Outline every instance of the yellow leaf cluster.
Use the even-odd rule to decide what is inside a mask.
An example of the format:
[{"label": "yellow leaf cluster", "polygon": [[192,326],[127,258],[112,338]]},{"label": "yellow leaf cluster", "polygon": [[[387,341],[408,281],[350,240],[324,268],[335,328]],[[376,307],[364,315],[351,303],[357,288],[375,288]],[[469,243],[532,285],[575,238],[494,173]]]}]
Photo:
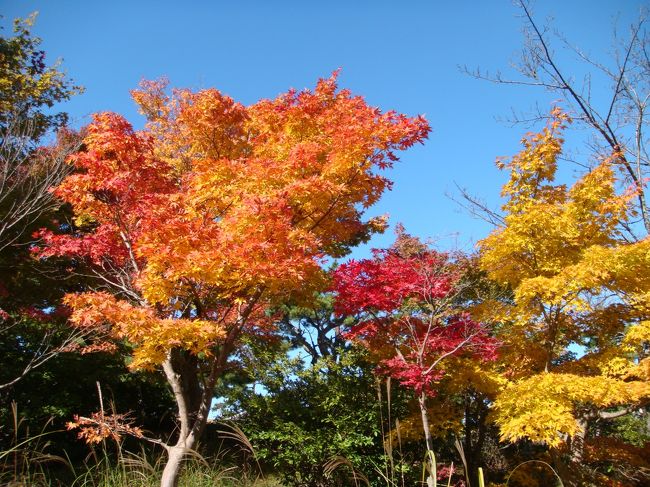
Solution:
[{"label": "yellow leaf cluster", "polygon": [[605,377],[588,377],[571,374],[541,373],[513,383],[505,389],[494,404],[493,417],[500,428],[502,440],[514,441],[525,438],[555,447],[561,444],[565,436],[571,436],[578,432],[580,427],[575,417],[575,403],[584,403],[603,408],[636,402],[642,397],[650,394],[650,387],[646,384],[639,388],[637,383],[632,385],[623,381]]},{"label": "yellow leaf cluster", "polygon": [[[460,434],[462,429],[463,411],[458,405],[450,401],[440,401],[432,400],[427,408],[427,412],[430,432],[433,438],[444,439],[448,437],[450,433]],[[389,432],[390,440],[394,446],[401,442],[417,442],[422,440],[423,434],[422,416],[420,411],[415,411],[406,417],[398,421],[393,429]],[[389,438],[387,438],[385,443],[389,443]]]},{"label": "yellow leaf cluster", "polygon": [[[506,199],[504,223],[480,243],[479,265],[495,282],[511,287],[513,300],[483,303],[475,312],[483,319],[497,321],[504,344],[501,355],[505,376],[513,382],[500,393],[495,404],[494,417],[501,429],[503,439],[514,440],[526,437],[553,446],[577,432],[580,408],[604,408],[616,405],[631,405],[650,396],[647,361],[641,353],[650,341],[650,238],[632,242],[625,240],[619,231],[631,214],[631,193],[619,193],[613,160],[603,160],[570,187],[553,183],[562,146],[561,133],[568,119],[557,111],[552,122],[541,133],[527,137],[519,154],[500,166],[510,171],[510,179],[501,192]],[[588,347],[577,358],[568,353],[576,343]]]},{"label": "yellow leaf cluster", "polygon": [[175,318],[163,319],[157,318],[154,309],[142,306],[135,306],[125,301],[117,299],[108,293],[96,292],[80,294],[70,294],[65,297],[65,304],[74,309],[70,321],[77,326],[96,329],[103,332],[106,339],[125,339],[134,346],[133,360],[130,364],[131,368],[151,369],[165,360],[170,349],[176,347],[182,348],[194,354],[209,353],[211,347],[225,337],[224,329],[218,324],[208,320]]},{"label": "yellow leaf cluster", "polygon": [[498,370],[499,366],[493,363],[481,363],[472,358],[462,357],[458,357],[450,360],[445,363],[445,371],[447,372],[444,381],[444,394],[458,394],[470,389],[484,394],[490,397],[494,397],[508,382]]}]

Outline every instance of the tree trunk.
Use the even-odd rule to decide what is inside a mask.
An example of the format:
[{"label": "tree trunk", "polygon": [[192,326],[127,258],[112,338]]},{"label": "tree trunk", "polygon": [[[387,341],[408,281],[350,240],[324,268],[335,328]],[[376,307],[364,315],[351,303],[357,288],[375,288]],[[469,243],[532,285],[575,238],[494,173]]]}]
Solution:
[{"label": "tree trunk", "polygon": [[482,453],[486,435],[486,425],[485,420],[488,411],[484,397],[480,394],[470,390],[465,397],[464,442],[463,448],[466,461],[466,475],[469,486],[475,486],[479,485],[479,480],[478,469],[482,466],[483,462]]},{"label": "tree trunk", "polygon": [[187,453],[187,449],[177,446],[168,448],[168,460],[164,468],[161,480],[161,487],[177,487],[181,464],[186,453]]},{"label": "tree trunk", "polygon": [[421,413],[421,416],[427,451],[432,451],[432,439],[429,427],[428,415],[426,405],[426,395],[422,392],[418,400]]},{"label": "tree trunk", "polygon": [[571,462],[575,464],[581,464],[583,459],[584,447],[584,442],[586,438],[587,428],[588,424],[586,419],[580,419],[578,420],[579,428],[575,435],[571,438],[570,447],[571,458]]},{"label": "tree trunk", "polygon": [[178,410],[178,418],[180,425],[179,436],[175,445],[167,448],[168,460],[163,471],[161,482],[161,487],[177,487],[180,471],[184,457],[195,448],[206,424],[212,396],[212,387],[203,385],[199,378],[198,362],[196,358],[181,350],[172,350],[163,365],[163,369],[173,392]]},{"label": "tree trunk", "polygon": [[426,480],[427,486],[432,487],[435,485],[433,463],[430,458],[430,452],[433,453],[432,444],[432,439],[429,427],[428,413],[426,406],[426,396],[424,392],[419,395],[418,401],[421,413],[421,416],[427,451],[427,455],[426,460],[429,466],[429,471],[430,473]]},{"label": "tree trunk", "polygon": [[467,394],[465,398],[464,425],[464,446],[463,450],[465,455],[466,470],[465,475],[468,482],[469,486],[478,485],[478,477],[477,472],[478,462],[475,451],[476,445],[472,443],[472,431],[473,421],[471,407],[472,398]]},{"label": "tree trunk", "polygon": [[[171,349],[162,365],[164,373],[171,388],[177,405],[180,427],[178,439],[174,446],[167,446],[168,458],[161,481],[161,487],[177,487],[181,467],[185,456],[195,448],[206,426],[211,405],[215,385],[218,379],[227,367],[227,361],[235,346],[245,324],[255,305],[263,294],[263,289],[258,289],[250,299],[245,308],[239,312],[238,318],[229,329],[225,338],[212,357],[201,361],[186,350],[178,349]],[[197,312],[200,317],[200,305],[196,304]]]}]

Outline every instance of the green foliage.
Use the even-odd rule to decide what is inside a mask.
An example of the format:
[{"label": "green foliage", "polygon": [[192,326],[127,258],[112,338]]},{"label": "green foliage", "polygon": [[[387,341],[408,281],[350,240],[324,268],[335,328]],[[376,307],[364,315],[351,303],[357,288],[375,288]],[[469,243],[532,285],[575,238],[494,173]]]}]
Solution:
[{"label": "green foliage", "polygon": [[[649,415],[648,411],[644,410],[642,414],[638,413],[630,414],[614,419],[609,426],[611,436],[631,445],[638,447],[643,447],[650,442],[650,432],[648,427]],[[599,425],[602,427],[608,425]]]},{"label": "green foliage", "polygon": [[59,102],[67,100],[74,95],[79,93],[83,90],[73,83],[60,68],[59,62],[47,67],[45,60],[45,52],[40,49],[41,39],[32,35],[30,31],[37,15],[33,14],[26,19],[15,19],[14,24],[14,37],[0,37],[0,129],[4,135],[8,125],[18,122],[22,128],[29,127],[32,140],[37,141],[50,130],[64,126],[69,118],[65,112],[52,113],[49,109]]},{"label": "green foliage", "polygon": [[[148,373],[133,374],[126,368],[122,356],[105,354],[80,355],[68,352],[52,360],[14,385],[11,390],[3,395],[0,404],[0,418],[3,424],[9,424],[11,413],[9,406],[9,397],[17,403],[26,427],[30,427],[33,432],[47,422],[51,423],[50,429],[61,431],[48,437],[51,452],[62,455],[64,449],[75,461],[87,455],[87,447],[77,440],[73,432],[62,431],[75,414],[86,416],[99,409],[97,382],[101,384],[105,406],[109,410],[113,404],[118,411],[130,411],[137,423],[153,434],[160,434],[173,428],[172,419],[168,412],[173,411],[173,400],[161,377]],[[6,449],[11,441],[11,432],[0,427],[0,449]]]},{"label": "green foliage", "polygon": [[375,465],[383,463],[380,415],[371,365],[367,362],[363,350],[352,349],[335,358],[329,356],[321,357],[315,366],[306,366],[301,357],[280,356],[263,368],[257,368],[254,388],[245,387],[230,391],[229,397],[231,411],[241,414],[241,426],[254,446],[259,460],[278,473],[288,485],[299,486],[326,485],[349,485],[349,469],[337,469],[328,480],[326,465],[334,457],[344,457],[358,470],[368,475],[374,471]]},{"label": "green foliage", "polygon": [[337,317],[333,315],[333,296],[329,294],[318,294],[308,303],[302,306],[287,306],[282,309],[283,316],[278,324],[281,331],[292,347],[299,348],[306,353],[313,366],[321,357],[326,356],[335,357],[346,349],[346,341],[340,331],[353,320],[349,317]]}]

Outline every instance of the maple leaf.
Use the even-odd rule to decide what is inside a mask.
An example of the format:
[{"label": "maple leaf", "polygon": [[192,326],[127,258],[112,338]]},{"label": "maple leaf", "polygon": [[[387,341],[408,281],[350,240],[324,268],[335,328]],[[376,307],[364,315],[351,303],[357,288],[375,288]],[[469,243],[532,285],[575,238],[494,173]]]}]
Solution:
[{"label": "maple leaf", "polygon": [[414,391],[419,403],[427,449],[432,449],[427,398],[435,396],[442,378],[454,378],[453,366],[459,363],[454,360],[465,357],[485,362],[495,361],[499,342],[492,337],[486,325],[473,320],[470,315],[457,308],[453,303],[463,289],[464,261],[430,249],[399,229],[395,244],[389,249],[373,251],[373,258],[344,263],[334,271],[332,289],[336,296],[334,307],[336,314],[356,316],[356,322],[346,333],[347,337],[364,345],[375,355],[379,364],[378,371],[397,380],[404,386]]}]

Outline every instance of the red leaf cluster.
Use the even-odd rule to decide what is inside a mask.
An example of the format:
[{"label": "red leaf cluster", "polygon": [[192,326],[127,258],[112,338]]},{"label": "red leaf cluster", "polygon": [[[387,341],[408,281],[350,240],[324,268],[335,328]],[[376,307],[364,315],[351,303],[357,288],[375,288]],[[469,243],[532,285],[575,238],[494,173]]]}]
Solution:
[{"label": "red leaf cluster", "polygon": [[429,279],[428,273],[445,265],[446,255],[431,251],[412,256],[402,256],[395,249],[381,250],[375,249],[373,258],[359,261],[353,260],[341,265],[334,274],[334,287],[337,291],[338,298],[335,304],[335,312],[340,315],[354,315],[362,312],[379,313],[388,313],[397,312],[409,298],[422,301],[444,299],[453,289],[455,275],[451,272],[439,275],[434,279]]},{"label": "red leaf cluster", "polygon": [[413,246],[412,236],[400,235],[395,245],[388,250],[375,250],[373,258],[345,263],[336,269],[333,276],[333,290],[336,294],[335,311],[338,315],[357,316],[357,322],[347,333],[348,337],[365,345],[380,358],[380,371],[397,379],[401,383],[419,393],[434,394],[435,384],[445,376],[445,359],[468,354],[481,360],[491,361],[496,359],[498,344],[490,335],[485,325],[475,321],[454,304],[462,288],[463,264],[454,261],[449,255],[432,250],[420,244]]}]

